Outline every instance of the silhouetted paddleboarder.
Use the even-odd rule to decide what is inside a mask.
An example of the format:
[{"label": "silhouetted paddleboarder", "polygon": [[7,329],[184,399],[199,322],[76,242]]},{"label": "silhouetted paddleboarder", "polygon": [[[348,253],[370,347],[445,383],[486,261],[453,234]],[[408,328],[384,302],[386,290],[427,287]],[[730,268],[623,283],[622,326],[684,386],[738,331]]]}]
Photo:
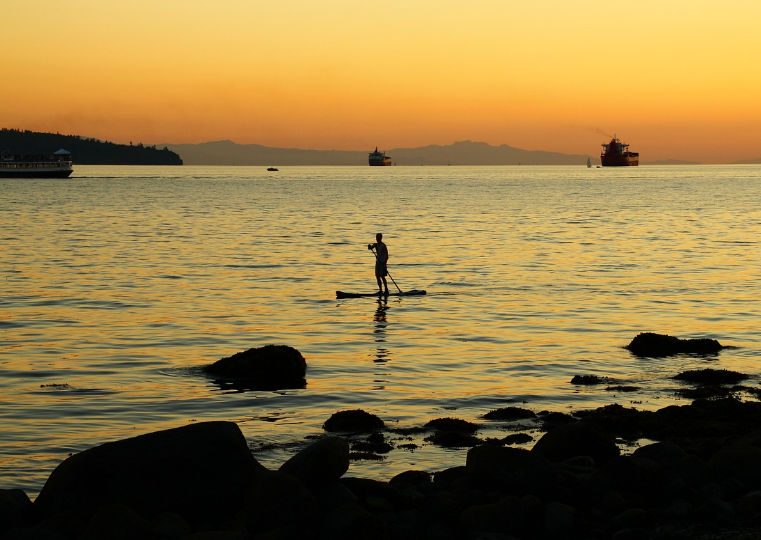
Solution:
[{"label": "silhouetted paddleboarder", "polygon": [[376,233],[376,243],[368,244],[368,249],[371,250],[375,249],[376,260],[375,273],[376,278],[379,289],[379,294],[389,294],[386,278],[388,274],[387,263],[389,256],[387,245],[382,240],[383,236],[382,233]]}]

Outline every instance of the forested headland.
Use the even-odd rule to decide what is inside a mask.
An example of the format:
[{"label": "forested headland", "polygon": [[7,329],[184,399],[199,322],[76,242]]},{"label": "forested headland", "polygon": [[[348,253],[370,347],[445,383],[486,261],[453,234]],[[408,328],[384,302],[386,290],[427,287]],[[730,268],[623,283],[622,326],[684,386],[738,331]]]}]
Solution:
[{"label": "forested headland", "polygon": [[70,152],[75,165],[182,165],[183,161],[178,154],[165,147],[160,149],[155,146],[146,146],[141,143],[125,145],[74,135],[62,135],[58,133],[45,133],[14,129],[2,128],[0,132],[0,152],[7,150],[13,154],[24,155],[40,154],[49,155],[60,149],[64,149]]}]

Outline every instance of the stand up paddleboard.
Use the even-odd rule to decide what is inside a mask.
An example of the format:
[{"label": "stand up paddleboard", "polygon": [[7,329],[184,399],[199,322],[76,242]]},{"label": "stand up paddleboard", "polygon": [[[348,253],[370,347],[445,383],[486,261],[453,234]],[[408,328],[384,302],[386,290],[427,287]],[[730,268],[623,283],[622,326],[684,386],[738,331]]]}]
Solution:
[{"label": "stand up paddleboard", "polygon": [[370,293],[356,293],[336,291],[336,299],[349,298],[376,297],[382,296],[384,297],[391,296],[413,296],[426,295],[426,290],[411,290],[404,292],[391,292],[382,294],[378,292]]}]

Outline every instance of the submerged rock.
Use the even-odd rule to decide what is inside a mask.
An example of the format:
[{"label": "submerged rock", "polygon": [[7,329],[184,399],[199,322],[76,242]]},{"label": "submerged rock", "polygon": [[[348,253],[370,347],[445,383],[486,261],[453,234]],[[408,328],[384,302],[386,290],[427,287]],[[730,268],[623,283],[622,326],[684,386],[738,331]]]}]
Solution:
[{"label": "submerged rock", "polygon": [[305,387],[306,362],[300,352],[293,347],[282,345],[268,345],[263,347],[250,349],[219,360],[203,369],[205,373],[214,376],[245,381],[244,387],[252,389],[271,390],[287,388],[301,388]]},{"label": "submerged rock", "polygon": [[493,410],[483,415],[483,418],[489,420],[504,420],[511,421],[509,420],[531,419],[536,418],[536,414],[532,411],[521,407],[507,407]]},{"label": "submerged rock", "polygon": [[717,340],[708,338],[682,339],[671,336],[647,332],[638,334],[625,348],[637,356],[652,357],[658,357],[669,356],[681,353],[706,354],[715,354],[724,348]]},{"label": "submerged rock", "polygon": [[607,380],[603,378],[595,375],[576,375],[571,379],[571,384],[578,385],[596,385],[603,384]]},{"label": "submerged rock", "polygon": [[452,418],[440,418],[429,421],[425,424],[425,428],[443,432],[466,433],[474,433],[478,431],[479,427],[478,425],[462,419]]},{"label": "submerged rock", "polygon": [[704,369],[700,370],[691,370],[682,372],[674,376],[674,379],[703,384],[733,384],[749,378],[749,375],[725,369],[720,370],[710,369]]}]

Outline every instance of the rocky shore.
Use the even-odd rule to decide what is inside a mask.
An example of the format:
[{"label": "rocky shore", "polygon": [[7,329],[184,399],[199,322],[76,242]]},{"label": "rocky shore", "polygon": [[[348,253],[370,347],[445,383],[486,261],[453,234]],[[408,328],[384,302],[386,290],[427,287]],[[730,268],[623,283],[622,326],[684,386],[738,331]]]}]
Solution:
[{"label": "rocky shore", "polygon": [[[479,438],[480,424],[456,418],[437,418],[415,429],[429,444],[468,449],[463,465],[431,471],[409,470],[387,481],[347,476],[351,461],[389,453],[402,430],[387,427],[381,418],[361,410],[339,411],[325,421],[323,434],[275,470],[259,465],[238,426],[231,422],[203,422],[104,444],[70,456],[53,471],[34,503],[22,490],[0,489],[0,540],[278,540],[285,539],[456,540],[645,539],[652,540],[761,539],[761,402],[739,398],[757,395],[757,388],[738,384],[749,376],[729,371],[709,369],[678,374],[698,397],[689,404],[647,412],[616,405],[568,414],[508,407],[483,414],[483,421],[502,423],[511,434],[499,439]],[[294,380],[301,384],[303,361],[285,349],[276,351],[293,358]],[[607,384],[603,378],[581,375],[572,384]],[[716,348],[716,343],[682,342],[682,346]],[[528,431],[541,433],[530,449],[513,446],[534,440]],[[260,364],[259,353],[250,352],[251,361]]]},{"label": "rocky shore", "polygon": [[[490,440],[469,448],[464,465],[437,471],[406,471],[387,481],[347,477],[353,446],[360,442],[380,444],[385,440],[383,421],[361,411],[342,411],[333,416],[351,423],[325,422],[332,429],[355,429],[341,437],[328,432],[273,471],[257,463],[236,423],[204,422],[109,443],[70,456],[54,470],[34,503],[20,490],[0,490],[0,539],[11,540],[167,539],[171,540],[336,539],[614,539],[690,540],[711,538],[740,539],[761,538],[761,403],[726,397],[645,412],[613,405],[576,415],[535,417],[545,432],[530,450],[508,446],[504,441]],[[428,430],[460,436],[471,429],[464,420],[442,419]],[[657,440],[623,456],[616,442],[631,438]],[[511,407],[497,412],[503,418],[525,418],[531,411]]]}]

